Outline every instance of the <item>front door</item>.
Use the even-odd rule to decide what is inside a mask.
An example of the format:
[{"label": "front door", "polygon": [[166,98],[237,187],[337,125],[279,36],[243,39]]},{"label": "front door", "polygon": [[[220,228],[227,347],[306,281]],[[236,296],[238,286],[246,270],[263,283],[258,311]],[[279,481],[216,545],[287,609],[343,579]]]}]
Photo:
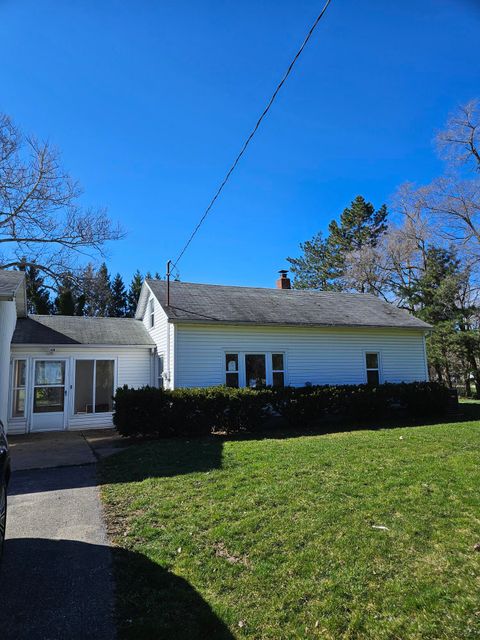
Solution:
[{"label": "front door", "polygon": [[65,424],[66,390],[65,384],[67,363],[66,359],[40,359],[34,360],[33,383],[33,400],[31,424],[31,431],[39,431],[62,430]]}]

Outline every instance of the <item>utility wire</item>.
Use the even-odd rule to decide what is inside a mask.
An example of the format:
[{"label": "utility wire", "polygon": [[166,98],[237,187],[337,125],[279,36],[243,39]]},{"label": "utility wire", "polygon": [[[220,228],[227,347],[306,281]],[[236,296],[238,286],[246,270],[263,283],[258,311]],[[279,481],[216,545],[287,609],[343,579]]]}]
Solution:
[{"label": "utility wire", "polygon": [[209,204],[187,241],[176,260],[172,262],[172,266],[176,269],[179,262],[199,230],[222,191],[254,136],[263,120],[266,116],[274,102],[280,90],[292,71],[295,64],[306,46],[318,24],[327,10],[331,0],[327,0],[320,13],[313,24],[303,42],[276,88],[263,112],[257,121],[253,129],[245,141],[241,149]]}]

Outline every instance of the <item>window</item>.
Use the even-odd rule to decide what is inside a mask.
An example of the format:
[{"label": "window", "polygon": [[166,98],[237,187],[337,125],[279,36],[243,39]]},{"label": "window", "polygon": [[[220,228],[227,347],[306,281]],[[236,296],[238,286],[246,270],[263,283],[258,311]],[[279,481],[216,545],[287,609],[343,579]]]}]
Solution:
[{"label": "window", "polygon": [[35,362],[33,400],[33,412],[37,414],[40,413],[52,413],[64,411],[65,382],[65,360],[39,360]]},{"label": "window", "polygon": [[239,372],[238,365],[239,359],[238,354],[226,354],[225,360],[226,380],[226,386],[230,387],[239,388]]},{"label": "window", "polygon": [[76,360],[75,367],[75,401],[74,408],[75,414],[96,413],[112,412],[113,408],[114,378],[114,360]]},{"label": "window", "polygon": [[160,354],[157,358],[157,387],[159,388],[163,388],[164,384],[163,378],[164,366],[164,356]]},{"label": "window", "polygon": [[254,388],[257,387],[261,387],[266,385],[266,359],[265,354],[245,354],[245,361],[246,386]]},{"label": "window", "polygon": [[277,387],[283,387],[285,383],[284,368],[284,355],[280,353],[281,354],[272,354],[272,386]]},{"label": "window", "polygon": [[372,386],[376,386],[380,383],[379,364],[379,354],[375,352],[371,353],[365,353],[366,363],[367,383]]},{"label": "window", "polygon": [[17,418],[24,417],[25,413],[26,373],[26,360],[14,360],[13,381],[13,398],[12,417]]},{"label": "window", "polygon": [[150,324],[150,328],[153,328],[155,325],[155,314],[154,303],[154,299],[152,298],[149,303]]}]

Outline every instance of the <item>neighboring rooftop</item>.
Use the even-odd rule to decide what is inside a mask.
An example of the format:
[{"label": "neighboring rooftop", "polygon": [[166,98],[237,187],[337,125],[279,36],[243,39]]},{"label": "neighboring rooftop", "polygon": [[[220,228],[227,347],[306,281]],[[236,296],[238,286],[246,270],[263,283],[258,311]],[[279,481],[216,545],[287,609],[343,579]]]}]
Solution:
[{"label": "neighboring rooftop", "polygon": [[19,271],[12,271],[4,270],[0,269],[0,296],[13,296],[23,282],[25,276],[23,272]]},{"label": "neighboring rooftop", "polygon": [[381,327],[407,328],[428,330],[431,326],[416,318],[407,312],[370,294],[344,293],[306,290],[276,289],[199,284],[170,281],[170,306],[167,306],[167,283],[162,280],[149,279],[146,282],[161,305],[171,322],[214,323],[302,326]]},{"label": "neighboring rooftop", "polygon": [[26,318],[18,318],[16,328],[12,340],[12,344],[48,344],[52,345],[71,344],[98,345],[137,345],[154,346],[154,342],[150,337],[142,322],[129,318],[110,318],[49,315],[31,315]]},{"label": "neighboring rooftop", "polygon": [[26,295],[25,276],[24,272],[20,271],[6,270],[0,269],[0,299],[15,300],[18,316],[22,316],[26,315]]}]

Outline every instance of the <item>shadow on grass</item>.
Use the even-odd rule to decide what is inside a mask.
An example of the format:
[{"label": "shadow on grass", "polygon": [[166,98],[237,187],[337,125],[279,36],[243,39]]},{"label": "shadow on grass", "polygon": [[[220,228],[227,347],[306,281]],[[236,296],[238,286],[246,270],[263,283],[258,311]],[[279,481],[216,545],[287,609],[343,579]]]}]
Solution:
[{"label": "shadow on grass", "polygon": [[234,637],[223,622],[215,614],[211,608],[188,582],[153,563],[147,557],[117,548],[113,548],[114,573],[117,585],[117,621],[120,638],[132,640],[207,640],[233,640]]},{"label": "shadow on grass", "polygon": [[[4,640],[38,640],[64,638],[71,640],[115,640],[117,625],[120,638],[167,640],[203,640],[207,638],[226,640],[233,638],[228,629],[191,585],[157,565],[141,554],[117,548],[69,540],[60,540],[23,538],[7,540],[0,575],[2,597],[0,599],[0,637]],[[112,561],[117,584],[116,590],[112,576]],[[114,595],[116,591],[116,612],[114,612]]]},{"label": "shadow on grass", "polygon": [[[448,423],[457,423],[480,420],[480,402],[467,401],[460,403],[458,413],[428,420],[420,419],[415,421],[403,419],[399,416],[391,420],[338,421],[329,420],[319,424],[314,428],[293,428],[279,422],[255,432],[184,438],[125,440],[125,454],[120,453],[101,461],[97,475],[93,469],[93,465],[24,471],[18,471],[13,474],[9,494],[14,495],[93,486],[97,484],[135,482],[139,482],[149,478],[169,477],[200,472],[206,473],[222,467],[223,444],[227,441],[241,441],[271,439],[281,439],[364,430],[373,430]],[[117,461],[117,455],[121,455],[121,465]],[[146,446],[130,446],[138,444]]]},{"label": "shadow on grass", "polygon": [[420,419],[416,420],[397,418],[389,420],[337,421],[329,420],[310,428],[293,428],[279,422],[257,431],[229,434],[217,434],[213,436],[143,440],[135,441],[147,445],[134,448],[129,456],[123,456],[121,466],[114,458],[103,460],[99,481],[110,483],[140,481],[150,477],[169,477],[198,472],[205,472],[221,468],[223,443],[230,441],[244,441],[270,439],[283,439],[315,435],[323,435],[361,430],[375,430],[463,422],[480,420],[480,403],[470,402],[461,402],[458,413],[430,420]]}]

